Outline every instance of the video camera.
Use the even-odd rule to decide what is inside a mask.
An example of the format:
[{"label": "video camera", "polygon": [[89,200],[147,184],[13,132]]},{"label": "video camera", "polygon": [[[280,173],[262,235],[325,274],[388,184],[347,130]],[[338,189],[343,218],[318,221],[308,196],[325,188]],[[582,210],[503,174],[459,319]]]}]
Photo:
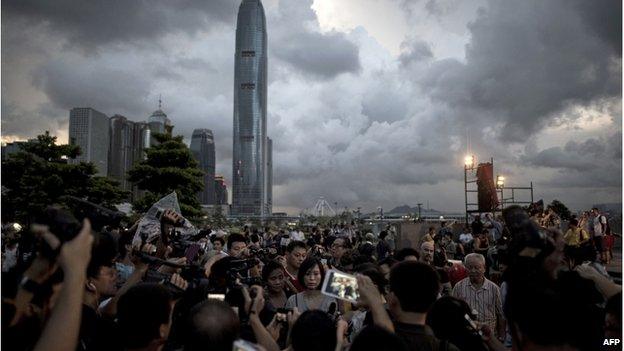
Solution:
[{"label": "video camera", "polygon": [[[118,227],[126,216],[122,212],[114,211],[88,201],[72,196],[65,196],[63,197],[74,209],[73,213],[69,210],[58,205],[49,206],[44,210],[43,214],[36,218],[35,223],[47,226],[49,230],[62,244],[75,238],[82,228],[82,223],[85,218],[89,219],[93,232],[100,232],[106,226]],[[58,255],[59,247],[55,251],[49,246],[45,240],[40,240],[38,244],[38,248],[41,254],[50,259],[54,259]]]},{"label": "video camera", "polygon": [[[198,265],[191,264],[187,265],[173,263],[150,255],[143,252],[134,251],[134,255],[138,256],[143,262],[150,264],[158,264],[181,269],[179,275],[188,282],[188,286],[187,291],[198,291],[203,293],[209,291],[209,280],[205,277],[204,268]],[[163,282],[164,284],[174,296],[179,297],[183,292],[176,286],[170,283],[170,281],[172,274],[166,274],[150,268],[146,273],[144,277],[144,282]]]}]

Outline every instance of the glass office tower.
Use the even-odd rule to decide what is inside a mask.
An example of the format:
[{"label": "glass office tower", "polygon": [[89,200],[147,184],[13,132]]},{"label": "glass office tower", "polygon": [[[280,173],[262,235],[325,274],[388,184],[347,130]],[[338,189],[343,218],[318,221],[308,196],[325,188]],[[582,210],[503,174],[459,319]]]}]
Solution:
[{"label": "glass office tower", "polygon": [[194,157],[199,163],[199,167],[204,173],[203,180],[204,186],[204,190],[198,194],[199,202],[204,205],[213,205],[216,203],[215,198],[215,147],[213,133],[210,129],[195,129],[193,132],[190,147],[190,149]]},{"label": "glass office tower", "polygon": [[234,93],[233,138],[233,180],[232,215],[240,217],[256,217],[265,218],[271,215],[271,187],[267,177],[273,173],[266,169],[269,165],[267,127],[267,43],[266,20],[264,10],[260,0],[243,0],[239,8],[236,32],[236,39]]}]

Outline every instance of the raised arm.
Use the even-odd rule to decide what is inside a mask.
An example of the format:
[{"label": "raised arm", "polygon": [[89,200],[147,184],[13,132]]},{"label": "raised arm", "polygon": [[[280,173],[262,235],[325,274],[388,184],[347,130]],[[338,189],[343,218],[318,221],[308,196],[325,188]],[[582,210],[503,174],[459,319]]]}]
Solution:
[{"label": "raised arm", "polygon": [[83,223],[83,228],[75,238],[62,246],[59,257],[59,263],[64,273],[63,286],[57,303],[35,347],[34,351],[51,351],[76,350],[81,320],[81,310],[87,266],[90,260],[93,238],[89,221],[85,219]]}]

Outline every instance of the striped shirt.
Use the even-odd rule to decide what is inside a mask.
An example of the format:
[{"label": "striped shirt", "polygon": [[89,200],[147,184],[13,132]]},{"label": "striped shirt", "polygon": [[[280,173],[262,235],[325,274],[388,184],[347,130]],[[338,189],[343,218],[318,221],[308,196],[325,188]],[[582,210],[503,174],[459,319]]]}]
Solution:
[{"label": "striped shirt", "polygon": [[498,335],[497,320],[503,318],[502,303],[500,288],[494,283],[489,280],[484,278],[484,283],[478,288],[472,285],[469,278],[465,278],[456,284],[453,289],[452,295],[467,302],[471,309],[477,311],[477,322],[488,325],[494,334]]}]

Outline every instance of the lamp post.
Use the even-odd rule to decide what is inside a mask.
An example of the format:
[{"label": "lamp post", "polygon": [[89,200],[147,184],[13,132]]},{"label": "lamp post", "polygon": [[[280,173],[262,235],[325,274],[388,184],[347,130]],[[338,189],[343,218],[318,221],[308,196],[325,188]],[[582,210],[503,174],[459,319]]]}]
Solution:
[{"label": "lamp post", "polygon": [[496,180],[496,188],[500,190],[501,204],[501,212],[504,208],[505,201],[504,194],[504,189],[505,181],[505,177],[501,175],[497,175]]},{"label": "lamp post", "polygon": [[468,177],[467,179],[468,172],[474,170],[476,162],[476,158],[475,156],[471,154],[472,155],[466,155],[464,158],[464,172],[465,194],[465,219],[467,225],[468,223]]},{"label": "lamp post", "polygon": [[417,204],[418,208],[418,221],[421,221],[421,208],[423,204],[421,203],[419,203]]}]

